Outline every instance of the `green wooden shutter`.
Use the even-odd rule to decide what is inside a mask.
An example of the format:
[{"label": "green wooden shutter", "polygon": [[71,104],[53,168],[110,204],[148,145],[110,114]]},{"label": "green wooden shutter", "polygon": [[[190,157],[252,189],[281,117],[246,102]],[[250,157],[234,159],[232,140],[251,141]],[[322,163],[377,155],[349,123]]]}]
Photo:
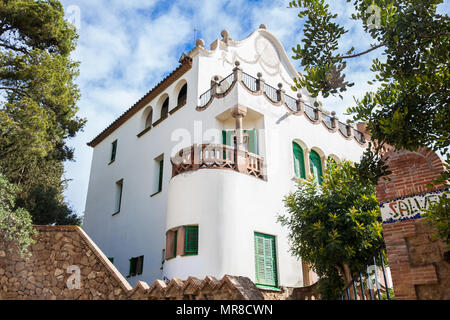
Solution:
[{"label": "green wooden shutter", "polygon": [[121,206],[122,197],[123,191],[123,180],[117,182],[118,194],[117,205],[116,212],[120,212]]},{"label": "green wooden shutter", "polygon": [[256,129],[252,129],[250,130],[244,130],[244,134],[248,134],[249,138],[249,149],[248,151],[255,154],[259,154],[258,151],[258,142],[257,138]]},{"label": "green wooden shutter", "polygon": [[174,232],[174,240],[173,249],[174,247],[173,253],[173,257],[176,257],[177,255],[177,242],[178,230],[177,230],[175,231]]},{"label": "green wooden shutter", "polygon": [[162,190],[163,176],[164,159],[161,159],[160,163],[159,164],[159,175],[158,188],[158,192]]},{"label": "green wooden shutter", "polygon": [[234,133],[235,135],[235,130],[223,130],[222,133],[222,143],[225,145],[232,146],[232,141],[231,137]]},{"label": "green wooden shutter", "polygon": [[275,237],[273,236],[257,233],[255,233],[255,256],[256,278],[256,283],[262,286],[277,287],[278,285],[277,271],[276,256],[276,252]]},{"label": "green wooden shutter", "polygon": [[297,178],[301,178],[305,179],[306,177],[304,160],[303,151],[302,149],[297,143],[293,142],[293,147],[294,163],[294,167],[295,175]]},{"label": "green wooden shutter", "polygon": [[137,260],[136,258],[133,258],[129,259],[130,264],[129,271],[129,276],[135,276],[136,274],[136,264]]},{"label": "green wooden shutter", "polygon": [[198,226],[187,226],[185,230],[185,255],[197,255],[198,253],[198,230],[199,232]]},{"label": "green wooden shutter", "polygon": [[265,279],[265,272],[264,265],[265,261],[264,248],[264,238],[259,236],[258,237],[255,233],[255,255],[256,277],[256,282],[257,284],[264,283]]},{"label": "green wooden shutter", "polygon": [[315,178],[318,184],[321,184],[322,182],[322,168],[320,156],[319,157],[318,153],[313,150],[312,150],[310,154],[310,169],[311,173]]},{"label": "green wooden shutter", "polygon": [[111,162],[115,161],[116,154],[117,148],[117,140],[115,140],[112,144],[111,158],[110,160]]},{"label": "green wooden shutter", "polygon": [[142,274],[143,270],[144,256],[141,256],[136,259],[137,260],[136,267],[136,272],[138,275]]}]

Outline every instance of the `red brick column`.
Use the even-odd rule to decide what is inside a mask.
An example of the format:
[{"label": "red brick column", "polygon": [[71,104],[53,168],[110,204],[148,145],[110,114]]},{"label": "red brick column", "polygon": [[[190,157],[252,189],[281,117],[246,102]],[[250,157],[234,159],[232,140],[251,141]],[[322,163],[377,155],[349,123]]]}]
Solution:
[{"label": "red brick column", "polygon": [[[392,172],[388,180],[381,180],[377,187],[377,197],[382,206],[383,224],[383,231],[396,299],[450,299],[450,272],[449,265],[443,258],[446,247],[444,243],[432,236],[435,230],[420,217],[421,209],[437,198],[435,194],[441,191],[442,187],[430,190],[426,188],[426,184],[436,178],[443,169],[443,162],[434,152],[422,148],[418,152],[400,151],[386,153],[388,168]],[[402,216],[388,215],[393,213],[401,213]]]}]

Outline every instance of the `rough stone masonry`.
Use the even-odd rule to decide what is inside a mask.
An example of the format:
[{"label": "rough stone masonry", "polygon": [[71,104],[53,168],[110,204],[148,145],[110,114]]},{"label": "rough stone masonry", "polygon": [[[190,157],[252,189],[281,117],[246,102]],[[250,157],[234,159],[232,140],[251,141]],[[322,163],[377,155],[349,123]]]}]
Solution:
[{"label": "rough stone masonry", "polygon": [[151,286],[144,282],[138,282],[133,288],[82,229],[74,226],[36,226],[38,233],[35,244],[30,249],[32,255],[27,261],[0,245],[0,299],[6,299],[17,300],[21,299],[70,300],[122,300],[126,299],[139,300],[209,300],[213,299],[222,300],[257,300],[314,299],[318,297],[315,286],[300,288],[282,288],[281,292],[259,290],[249,278],[244,277],[225,275],[220,281],[211,276],[201,280],[191,276],[187,280],[173,279],[168,283],[157,279]]}]

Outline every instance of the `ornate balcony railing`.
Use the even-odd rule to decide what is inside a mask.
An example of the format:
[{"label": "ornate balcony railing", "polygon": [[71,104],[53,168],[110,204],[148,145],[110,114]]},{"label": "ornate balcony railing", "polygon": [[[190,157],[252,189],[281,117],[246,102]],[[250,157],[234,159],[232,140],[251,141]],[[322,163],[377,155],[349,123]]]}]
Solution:
[{"label": "ornate balcony railing", "polygon": [[252,76],[248,74],[243,72],[242,75],[242,81],[248,90],[254,92],[258,91],[258,86],[257,79]]},{"label": "ornate balcony railing", "polygon": [[304,110],[304,111],[306,115],[311,121],[315,121],[316,119],[314,108],[308,105],[305,105]]},{"label": "ornate balcony railing", "polygon": [[204,144],[198,145],[197,144],[181,150],[171,158],[172,168],[172,177],[185,172],[201,169],[229,169],[247,174],[263,180],[265,180],[263,169],[264,160],[261,156],[245,151],[243,157],[245,160],[245,170],[240,171],[238,167],[238,158],[237,149],[228,145],[216,144]]},{"label": "ornate balcony railing", "polygon": [[286,94],[282,89],[281,83],[278,86],[279,90],[268,84],[261,78],[261,74],[256,78],[242,71],[237,65],[233,72],[221,81],[214,84],[213,87],[200,96],[200,103],[196,109],[200,111],[206,109],[212,101],[214,97],[222,97],[235,82],[239,82],[249,91],[255,94],[263,94],[272,103],[276,105],[284,104],[292,113],[299,113],[303,112],[309,120],[315,123],[323,123],[325,127],[334,132],[339,131],[347,139],[353,138],[361,144],[366,143],[365,138],[363,133],[357,130],[350,125],[339,121],[332,112],[331,116],[316,107],[304,103],[300,96],[296,99]]},{"label": "ornate balcony railing", "polygon": [[265,83],[264,84],[264,92],[266,95],[271,101],[275,103],[279,102],[277,91],[275,88]]}]

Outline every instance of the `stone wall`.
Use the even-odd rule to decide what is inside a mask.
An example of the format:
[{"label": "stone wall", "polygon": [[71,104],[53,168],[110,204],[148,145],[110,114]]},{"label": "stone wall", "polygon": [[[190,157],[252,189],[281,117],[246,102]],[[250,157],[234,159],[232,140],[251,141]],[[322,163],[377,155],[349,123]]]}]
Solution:
[{"label": "stone wall", "polygon": [[296,288],[288,288],[284,287],[279,291],[261,290],[263,296],[265,300],[320,300],[320,295],[317,288],[317,282],[314,284],[306,287]]},{"label": "stone wall", "polygon": [[151,286],[144,282],[138,282],[133,288],[82,229],[78,227],[66,226],[37,226],[36,243],[30,247],[31,257],[25,260],[0,245],[0,299],[16,300],[21,299],[68,300],[122,300],[126,299],[137,300],[226,300],[301,299],[310,299],[313,294],[310,287],[298,289],[284,288],[281,292],[273,293],[258,289],[249,278],[227,275],[220,280],[213,277],[207,277],[202,280],[191,276],[187,280],[173,279],[168,283],[160,280],[155,281]]},{"label": "stone wall", "polygon": [[396,210],[403,215],[390,217],[388,221],[383,215],[383,230],[389,264],[393,281],[395,299],[450,299],[450,267],[445,256],[448,249],[446,245],[435,237],[435,230],[421,216],[422,209],[427,205],[426,200],[421,204],[412,198],[414,196],[419,197],[442,190],[444,186],[437,186],[432,189],[427,189],[426,184],[432,182],[444,168],[442,160],[432,151],[425,149],[421,149],[416,152],[402,151],[390,151],[385,155],[389,169],[392,173],[387,180],[380,181],[377,187],[377,197],[384,212],[395,211],[395,203],[408,202],[410,208],[404,207],[400,209],[400,203]]},{"label": "stone wall", "polygon": [[[31,257],[26,261],[16,254],[11,254],[8,249],[0,249],[3,253],[0,257],[0,298],[7,299],[125,299],[132,288],[98,248],[79,227],[51,227],[37,226],[38,235],[35,244],[31,246]],[[70,289],[76,286],[77,266],[79,270],[80,289]]]}]

